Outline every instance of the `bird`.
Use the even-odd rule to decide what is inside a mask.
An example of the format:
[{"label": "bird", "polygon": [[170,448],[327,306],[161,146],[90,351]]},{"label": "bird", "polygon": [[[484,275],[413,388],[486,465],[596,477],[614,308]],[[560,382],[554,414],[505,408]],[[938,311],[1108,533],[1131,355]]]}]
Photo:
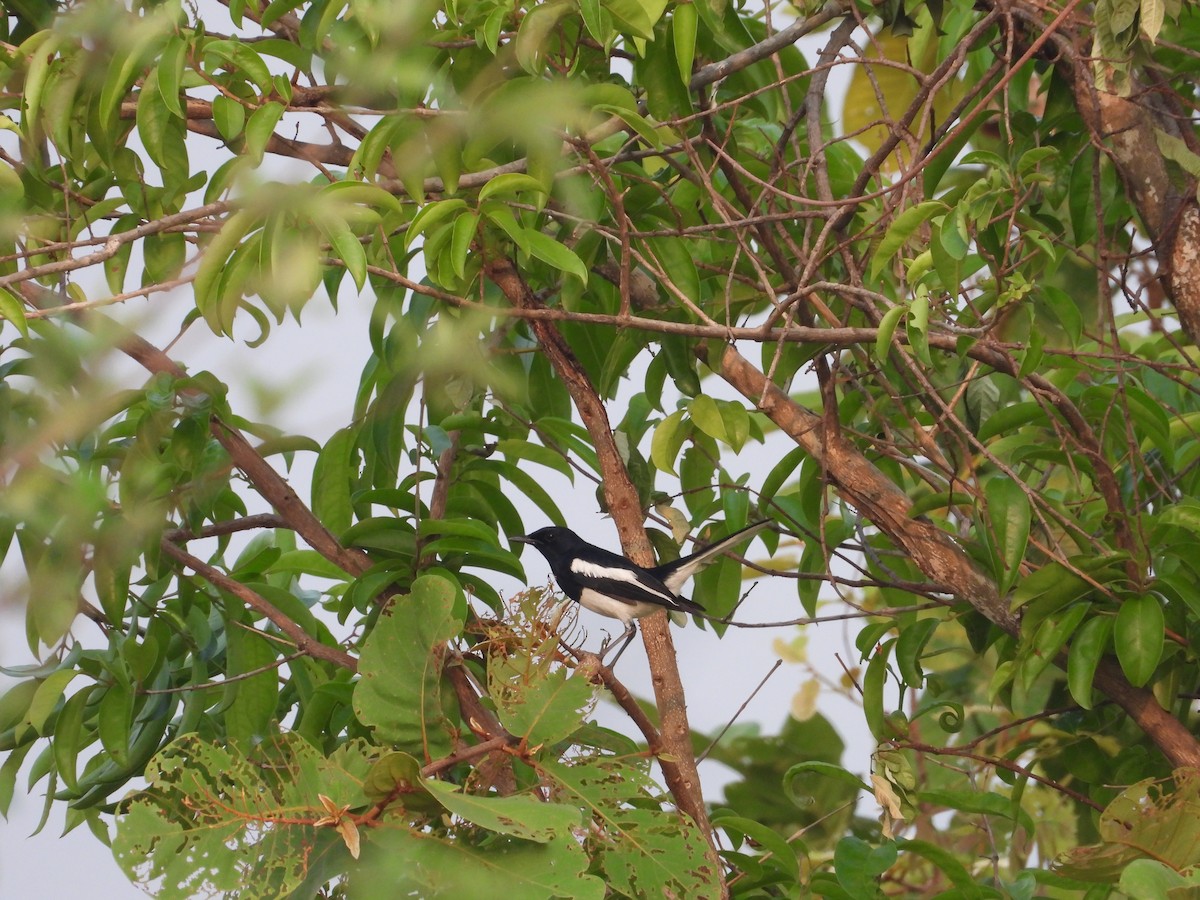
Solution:
[{"label": "bird", "polygon": [[650,568],[639,566],[623,556],[589,543],[566,527],[554,526],[545,527],[526,535],[512,537],[513,542],[531,545],[546,558],[560,588],[567,596],[589,610],[621,621],[625,625],[624,641],[610,665],[614,666],[637,632],[636,620],[661,609],[674,613],[705,615],[705,608],[700,604],[679,594],[685,582],[721,554],[760,531],[769,523],[763,520],[740,530],[690,555]]}]

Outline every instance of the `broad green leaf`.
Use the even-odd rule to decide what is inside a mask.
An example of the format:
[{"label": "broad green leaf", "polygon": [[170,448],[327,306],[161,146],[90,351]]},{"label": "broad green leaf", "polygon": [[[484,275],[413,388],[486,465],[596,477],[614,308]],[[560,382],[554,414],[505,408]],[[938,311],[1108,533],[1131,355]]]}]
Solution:
[{"label": "broad green leaf", "polygon": [[928,343],[929,303],[929,297],[926,291],[918,289],[914,298],[908,309],[908,315],[906,323],[908,342],[913,352],[919,360],[928,365],[931,361]]},{"label": "broad green leaf", "polygon": [[1113,641],[1119,663],[1126,676],[1135,687],[1141,687],[1149,681],[1157,667],[1163,651],[1165,635],[1165,622],[1161,603],[1157,595],[1148,593],[1123,599],[1116,617],[1113,633]]},{"label": "broad green leaf", "polygon": [[899,634],[895,647],[896,664],[904,683],[913,688],[920,688],[925,680],[921,664],[921,659],[926,645],[941,622],[938,618],[929,617],[917,621],[899,630]]},{"label": "broad green leaf", "polygon": [[363,246],[359,239],[345,222],[339,219],[329,219],[320,222],[323,231],[330,242],[332,250],[345,264],[359,291],[363,290],[367,274],[367,260]]},{"label": "broad green leaf", "polygon": [[252,113],[245,126],[245,151],[255,166],[260,164],[268,143],[274,135],[274,130],[287,108],[277,101],[268,101]]},{"label": "broad green leaf", "polygon": [[539,773],[553,789],[558,803],[578,805],[583,811],[585,821],[604,822],[605,841],[598,861],[610,890],[624,896],[670,897],[718,897],[720,872],[716,872],[706,863],[704,838],[691,821],[661,808],[644,767],[625,759],[591,757],[585,765],[567,765],[558,760],[544,759],[538,763]]},{"label": "broad green leaf", "polygon": [[921,802],[958,811],[986,815],[995,815],[1007,818],[1019,824],[1030,834],[1035,833],[1035,826],[1028,813],[1023,810],[1018,799],[1004,796],[997,793],[985,793],[968,789],[952,789],[948,790],[920,790],[916,796]]},{"label": "broad green leaf", "polygon": [[130,757],[130,740],[132,725],[134,698],[131,687],[117,682],[109,686],[99,704],[98,721],[98,732],[104,749],[119,766],[128,765]]},{"label": "broad green leaf", "polygon": [[568,461],[561,452],[542,445],[519,439],[506,439],[496,442],[496,450],[506,457],[512,457],[531,461],[555,470],[569,479],[573,480],[573,471]]},{"label": "broad green leaf", "polygon": [[501,721],[510,732],[525,738],[530,745],[553,744],[566,738],[581,727],[584,715],[592,707],[594,688],[583,676],[568,677],[567,670],[545,671],[541,668],[523,662],[521,657],[513,657],[511,661],[502,662],[494,658],[489,665],[489,693],[495,702]]},{"label": "broad green leaf", "polygon": [[244,676],[249,673],[257,673],[230,683],[225,689],[225,719],[228,736],[245,747],[269,738],[279,696],[279,672],[270,666],[279,658],[274,643],[256,634],[234,626],[225,633],[228,644],[226,670],[227,676]]},{"label": "broad green leaf", "polygon": [[573,275],[586,285],[588,278],[588,272],[582,261],[574,252],[553,238],[535,229],[524,229],[525,245],[530,254],[564,273]]},{"label": "broad green leaf", "polygon": [[180,36],[176,35],[168,39],[159,56],[159,62],[156,72],[156,86],[165,107],[173,115],[182,119],[185,113],[181,99],[182,85],[188,48],[186,43]]},{"label": "broad green leaf", "polygon": [[789,786],[797,778],[813,775],[835,780],[856,790],[870,793],[871,789],[860,778],[841,766],[836,764],[818,760],[810,760],[805,762],[798,763],[790,767],[784,777],[783,783],[784,791],[793,796],[800,796]]},{"label": "broad green leaf", "polygon": [[357,474],[354,464],[354,453],[358,438],[357,429],[351,426],[338,430],[319,453],[313,473],[312,492],[312,509],[325,526],[336,535],[342,534],[349,529],[353,520],[353,509],[351,501],[351,485]]},{"label": "broad green leaf", "polygon": [[410,594],[396,597],[365,641],[359,662],[360,679],[354,691],[354,708],[361,721],[372,728],[379,740],[395,745],[428,762],[446,756],[451,750],[451,723],[446,719],[441,706],[442,658],[437,646],[456,635],[463,624],[455,611],[458,587],[439,575],[423,575],[413,583]]},{"label": "broad green leaf", "polygon": [[675,461],[684,442],[691,430],[690,423],[685,423],[684,412],[680,410],[670,415],[656,427],[652,438],[651,459],[657,469],[670,474],[676,474]]},{"label": "broad green leaf", "polygon": [[29,338],[29,329],[23,303],[6,288],[0,288],[0,318],[9,321],[14,325],[23,337]]},{"label": "broad green leaf", "polygon": [[866,720],[873,736],[877,741],[882,742],[893,736],[890,729],[887,725],[884,710],[884,689],[887,678],[889,655],[895,643],[895,639],[889,639],[876,648],[869,660],[863,682],[863,707]]},{"label": "broad green leaf", "polygon": [[334,828],[314,826],[330,809],[362,807],[364,781],[378,751],[359,740],[351,741],[326,756],[298,736],[281,735],[243,755],[235,745],[218,746],[190,733],[179,738],[157,755],[147,767],[148,790],[137,793],[122,804],[113,845],[114,856],[129,877],[145,884],[156,883],[158,896],[182,899],[198,896],[235,896],[257,900],[293,895],[314,868],[322,884],[329,878],[324,862],[342,842]]},{"label": "broad green leaf", "polygon": [[683,3],[675,6],[671,22],[671,36],[681,79],[685,85],[690,82],[695,52],[698,18],[694,5],[690,3]]},{"label": "broad green leaf", "polygon": [[[65,785],[72,790],[77,790],[76,761],[84,742],[83,723],[85,708],[96,685],[87,685],[70,697],[64,705],[56,720],[52,742],[55,766]],[[94,739],[94,734],[90,734],[88,739]]]},{"label": "broad green leaf", "polygon": [[464,277],[466,265],[472,242],[475,238],[479,219],[477,214],[471,211],[464,211],[455,218],[452,228],[452,238],[450,246],[451,264],[452,271],[460,278]]},{"label": "broad green leaf", "polygon": [[45,735],[44,728],[47,720],[60,703],[67,686],[79,673],[72,668],[65,668],[51,674],[39,684],[31,702],[25,718],[32,729],[40,735]]},{"label": "broad green leaf", "polygon": [[580,843],[573,836],[541,843],[505,836],[495,836],[483,843],[461,840],[438,832],[428,833],[404,828],[376,829],[370,836],[371,854],[364,857],[364,865],[348,879],[348,896],[371,896],[382,883],[398,896],[489,897],[502,885],[504,896],[510,900],[542,900],[553,897],[569,897],[581,900],[601,900],[606,895],[605,884],[599,876],[587,874],[589,860]]},{"label": "broad green leaf", "polygon": [[436,780],[427,780],[423,784],[449,812],[490,831],[543,844],[560,839],[570,839],[573,831],[582,825],[582,815],[579,807],[546,802],[540,797],[521,795],[505,797],[485,797],[463,792],[460,786]]},{"label": "broad green leaf", "polygon": [[627,31],[638,37],[650,40],[654,38],[654,27],[663,14],[667,4],[666,0],[604,0],[604,6]]},{"label": "broad green leaf", "polygon": [[1091,709],[1093,705],[1093,679],[1097,666],[1108,649],[1114,622],[1113,616],[1096,615],[1081,626],[1071,640],[1068,656],[1067,675],[1068,688],[1076,702],[1085,709]]},{"label": "broad green leaf", "polygon": [[546,48],[559,21],[571,11],[573,4],[568,0],[552,0],[532,7],[523,17],[514,42],[514,50],[518,64],[528,73],[537,74],[541,71]]},{"label": "broad green leaf", "polygon": [[1165,20],[1166,6],[1165,0],[1141,0],[1139,22],[1142,33],[1153,43],[1157,42]]},{"label": "broad green leaf", "polygon": [[1020,575],[1019,569],[1024,557],[1031,524],[1032,510],[1024,485],[1011,480],[1005,476],[997,476],[988,480],[985,487],[989,520],[995,540],[998,584],[1001,594],[1007,594]]},{"label": "broad green leaf", "polygon": [[1067,608],[1065,612],[1047,617],[1039,624],[1031,642],[1029,655],[1025,659],[1020,668],[1020,686],[1027,691],[1031,689],[1034,682],[1049,665],[1055,661],[1059,652],[1075,632],[1079,625],[1090,609],[1090,604],[1081,603]]},{"label": "broad green leaf", "polygon": [[481,203],[489,198],[496,196],[519,196],[526,193],[532,193],[538,196],[536,205],[540,208],[544,204],[547,194],[546,188],[541,181],[527,174],[521,173],[507,173],[492,178],[479,190],[478,199]]},{"label": "broad green leaf", "polygon": [[232,315],[218,290],[232,254],[257,222],[253,214],[244,210],[235,213],[225,221],[220,230],[208,245],[201,259],[195,282],[195,294],[197,307],[215,334],[231,335]]},{"label": "broad green leaf", "polygon": [[688,405],[688,413],[692,421],[702,432],[719,441],[727,441],[725,424],[716,401],[707,395],[699,394],[691,399]]},{"label": "broad green leaf", "polygon": [[246,116],[245,106],[236,99],[222,94],[214,98],[212,105],[213,121],[221,135],[226,141],[233,141],[241,135],[245,126]]}]

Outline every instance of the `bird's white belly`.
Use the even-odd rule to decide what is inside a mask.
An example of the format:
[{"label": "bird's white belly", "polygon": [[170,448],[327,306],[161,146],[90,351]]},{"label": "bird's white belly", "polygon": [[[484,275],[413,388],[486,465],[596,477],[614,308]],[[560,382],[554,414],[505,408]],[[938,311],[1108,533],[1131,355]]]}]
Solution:
[{"label": "bird's white belly", "polygon": [[655,604],[640,602],[631,603],[613,598],[589,588],[584,588],[581,593],[579,601],[584,608],[602,615],[620,620],[626,623],[632,620],[646,616],[663,607]]}]

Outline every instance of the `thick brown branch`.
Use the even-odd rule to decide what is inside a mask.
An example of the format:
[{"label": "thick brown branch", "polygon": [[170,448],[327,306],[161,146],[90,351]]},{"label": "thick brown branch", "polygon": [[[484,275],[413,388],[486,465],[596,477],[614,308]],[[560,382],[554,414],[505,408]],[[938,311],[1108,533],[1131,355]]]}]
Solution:
[{"label": "thick brown branch", "polygon": [[351,671],[357,671],[357,660],[342,649],[327,645],[310,635],[299,625],[250,588],[187,552],[169,540],[163,540],[161,544],[162,552],[191,569],[215,587],[234,595],[256,612],[270,621],[293,642],[298,650],[315,659],[327,661]]},{"label": "thick brown branch", "polygon": [[[242,433],[214,417],[210,426],[213,434],[230,455],[233,464],[242,471],[258,491],[272,506],[284,521],[316,551],[351,575],[362,575],[370,566],[370,560],[363,552],[342,546],[303,502],[291,487],[250,444]],[[181,378],[185,373],[170,357],[138,336],[128,334],[122,344],[122,350],[150,371],[166,373]]]},{"label": "thick brown branch", "polygon": [[[644,515],[639,496],[622,462],[603,403],[561,333],[549,321],[533,320],[532,327],[557,376],[564,382],[597,451],[609,513],[616,524],[625,554],[636,563],[650,567],[657,561],[643,525]],[[643,618],[641,630],[650,663],[653,684],[660,717],[663,748],[670,758],[658,757],[667,785],[680,809],[696,822],[708,839],[715,858],[711,828],[704,802],[690,737],[684,694],[667,617],[661,613]],[[516,308],[531,309],[541,307],[509,258],[501,257],[485,261],[484,271]]]},{"label": "thick brown branch", "polygon": [[[706,362],[821,464],[844,498],[860,513],[911,555],[914,563],[927,576],[1011,635],[1019,632],[1019,622],[991,578],[979,570],[952,538],[932,524],[910,516],[911,500],[841,435],[826,435],[821,417],[793,401],[729,345],[719,360],[708,358],[702,347],[699,351]],[[1094,686],[1124,709],[1174,766],[1200,766],[1200,743],[1183,724],[1161,707],[1150,692],[1131,686],[1114,662],[1105,659],[1095,674]]]}]

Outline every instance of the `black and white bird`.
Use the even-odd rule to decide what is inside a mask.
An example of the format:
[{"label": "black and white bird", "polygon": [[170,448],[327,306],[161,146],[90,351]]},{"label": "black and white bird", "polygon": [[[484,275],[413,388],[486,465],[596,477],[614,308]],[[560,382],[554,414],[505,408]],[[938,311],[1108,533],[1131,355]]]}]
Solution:
[{"label": "black and white bird", "polygon": [[528,535],[511,538],[514,542],[532,545],[547,559],[557,582],[566,596],[589,610],[621,621],[625,626],[625,640],[613,661],[613,666],[636,634],[636,620],[663,608],[670,613],[705,614],[704,606],[679,594],[685,582],[721,554],[727,552],[769,524],[765,520],[749,526],[690,555],[650,568],[639,566],[622,556],[586,542],[570,529],[554,526],[543,528]]}]

